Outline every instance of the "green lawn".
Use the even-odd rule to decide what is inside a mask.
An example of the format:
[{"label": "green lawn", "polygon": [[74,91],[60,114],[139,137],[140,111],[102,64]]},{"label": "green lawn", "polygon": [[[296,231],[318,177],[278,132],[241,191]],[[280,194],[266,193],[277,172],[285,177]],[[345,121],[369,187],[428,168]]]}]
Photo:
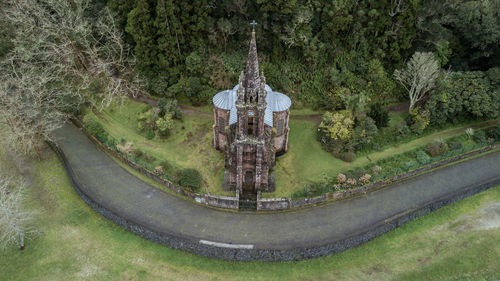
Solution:
[{"label": "green lawn", "polygon": [[[499,121],[477,122],[472,122],[465,125],[457,125],[440,131],[434,132],[408,142],[389,147],[380,152],[374,151],[356,158],[353,162],[345,162],[332,156],[331,154],[323,150],[320,144],[315,138],[316,123],[314,121],[297,119],[291,118],[289,124],[290,129],[289,140],[289,151],[285,154],[277,158],[276,173],[276,192],[272,194],[264,194],[264,197],[289,197],[291,193],[304,187],[304,184],[318,181],[325,175],[334,176],[341,172],[345,172],[352,169],[365,166],[371,161],[376,161],[391,156],[403,153],[424,145],[438,138],[447,138],[464,133],[465,128],[472,126],[477,127],[486,126],[494,124]],[[395,119],[403,119],[401,113],[397,113]]]},{"label": "green lawn", "polygon": [[[480,225],[499,226],[500,222],[493,216],[488,216],[485,210],[496,206],[496,213],[499,209],[500,186],[451,205],[407,224],[357,248],[323,258],[299,262],[268,263],[258,262],[230,262],[208,259],[155,244],[124,230],[97,214],[80,199],[73,189],[63,167],[53,152],[47,151],[43,161],[28,161],[23,167],[29,170],[34,183],[29,189],[27,205],[40,211],[38,224],[44,233],[32,241],[28,241],[26,249],[22,251],[12,248],[0,252],[0,275],[3,280],[304,280],[493,280],[499,278],[500,228],[481,229]],[[17,170],[11,168],[11,158],[0,147],[0,171],[15,175]]]},{"label": "green lawn", "polygon": [[[204,181],[202,191],[214,194],[232,195],[232,192],[226,192],[222,190],[223,169],[224,163],[223,154],[213,149],[212,144],[213,135],[212,128],[213,120],[206,106],[200,110],[194,107],[188,107],[189,113],[184,115],[182,121],[177,121],[172,135],[165,139],[156,137],[152,140],[148,140],[137,130],[137,116],[147,105],[129,100],[122,106],[115,105],[99,113],[86,112],[89,115],[98,118],[111,136],[117,140],[123,138],[134,143],[134,146],[156,158],[152,164],[157,166],[164,160],[178,168],[195,168],[202,173]],[[383,158],[408,151],[428,143],[437,138],[446,138],[463,133],[465,128],[472,126],[481,126],[482,122],[473,122],[449,127],[440,131],[430,132],[419,138],[389,147],[380,152],[372,151],[359,156],[355,161],[348,163],[338,159],[322,149],[315,137],[319,119],[311,115],[312,111],[307,109],[292,110],[289,124],[290,128],[289,143],[290,147],[287,153],[277,158],[276,173],[276,192],[263,194],[264,197],[289,197],[294,192],[303,188],[305,184],[319,181],[323,175],[334,176],[338,173],[366,165],[370,161],[376,161]],[[390,126],[394,127],[404,120],[406,113],[392,113]]]},{"label": "green lawn", "polygon": [[163,139],[156,137],[152,140],[147,140],[144,135],[137,128],[137,116],[147,105],[129,100],[122,106],[114,105],[100,113],[86,112],[86,114],[97,118],[107,131],[113,138],[118,140],[122,138],[133,143],[135,147],[148,154],[152,155],[156,158],[152,164],[157,165],[165,160],[180,169],[185,168],[194,168],[198,170],[202,173],[204,181],[202,191],[205,192],[229,195],[232,193],[223,192],[221,188],[222,182],[224,161],[223,154],[213,149],[212,144],[213,133],[212,130],[212,120],[204,116],[192,115],[184,115],[182,121],[176,121],[172,135],[167,138]]}]

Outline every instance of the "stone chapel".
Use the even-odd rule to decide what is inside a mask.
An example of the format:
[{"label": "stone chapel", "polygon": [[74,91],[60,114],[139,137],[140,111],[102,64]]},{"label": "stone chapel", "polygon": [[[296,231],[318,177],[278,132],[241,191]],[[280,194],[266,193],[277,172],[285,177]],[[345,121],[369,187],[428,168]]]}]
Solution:
[{"label": "stone chapel", "polygon": [[238,84],[231,90],[226,90],[218,93],[213,97],[214,111],[214,124],[213,128],[214,138],[213,144],[215,148],[225,153],[225,170],[223,188],[227,190],[237,190],[241,194],[263,192],[271,192],[275,190],[274,170],[275,164],[275,157],[284,153],[288,150],[289,118],[289,111],[291,104],[290,98],[284,94],[273,91],[266,83],[264,74],[259,72],[259,67],[255,35],[255,21],[251,36],[250,47],[245,72],[241,73]]}]

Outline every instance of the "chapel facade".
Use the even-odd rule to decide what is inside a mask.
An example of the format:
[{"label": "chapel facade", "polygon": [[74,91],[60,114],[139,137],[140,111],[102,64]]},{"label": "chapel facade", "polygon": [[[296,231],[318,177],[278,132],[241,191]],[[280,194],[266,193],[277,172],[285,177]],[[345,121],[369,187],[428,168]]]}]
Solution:
[{"label": "chapel facade", "polygon": [[226,90],[218,93],[213,97],[214,111],[214,124],[213,128],[214,138],[213,144],[215,148],[225,153],[225,170],[223,188],[227,190],[236,190],[242,193],[272,192],[275,188],[274,171],[276,155],[280,155],[288,151],[289,117],[289,111],[291,104],[290,98],[284,94],[273,91],[266,83],[265,75],[259,72],[259,67],[255,35],[255,31],[253,28],[245,73],[241,73],[238,84],[231,90]]}]

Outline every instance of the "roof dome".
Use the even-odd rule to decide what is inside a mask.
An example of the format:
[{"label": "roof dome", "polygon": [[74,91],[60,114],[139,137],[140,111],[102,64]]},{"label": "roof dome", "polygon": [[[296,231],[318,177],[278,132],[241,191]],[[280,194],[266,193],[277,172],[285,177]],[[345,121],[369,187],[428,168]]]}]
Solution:
[{"label": "roof dome", "polygon": [[226,90],[216,94],[213,98],[213,104],[218,108],[226,110],[230,110],[234,105],[237,98],[236,91],[232,90]]},{"label": "roof dome", "polygon": [[[273,127],[273,112],[279,112],[284,111],[289,109],[291,105],[291,99],[284,94],[273,91],[266,83],[265,88],[267,93],[266,98],[266,102],[267,104],[264,117],[264,123],[269,126]],[[239,83],[231,90],[227,90],[217,93],[213,98],[213,103],[217,108],[225,110],[230,110],[229,125],[235,124],[237,121],[237,108],[235,107],[235,103],[237,99],[237,91],[239,87]]]}]

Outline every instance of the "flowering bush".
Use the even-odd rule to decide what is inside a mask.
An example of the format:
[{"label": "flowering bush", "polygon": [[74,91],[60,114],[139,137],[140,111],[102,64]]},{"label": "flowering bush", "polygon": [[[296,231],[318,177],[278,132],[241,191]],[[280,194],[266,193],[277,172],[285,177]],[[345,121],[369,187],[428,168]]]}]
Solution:
[{"label": "flowering bush", "polygon": [[371,176],[372,175],[367,174],[365,174],[359,178],[358,181],[361,184],[368,184],[370,182]]},{"label": "flowering bush", "polygon": [[337,176],[337,183],[341,184],[345,183],[347,179],[346,175],[345,175],[341,173],[340,172]]}]

